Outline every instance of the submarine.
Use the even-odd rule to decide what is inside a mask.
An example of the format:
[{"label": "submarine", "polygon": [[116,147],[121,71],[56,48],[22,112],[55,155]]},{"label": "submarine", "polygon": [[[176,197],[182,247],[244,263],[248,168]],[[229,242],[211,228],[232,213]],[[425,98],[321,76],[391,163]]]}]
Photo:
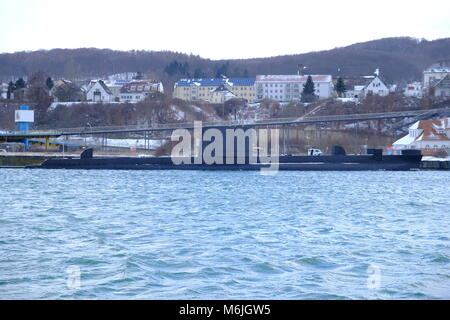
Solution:
[{"label": "submarine", "polygon": [[76,169],[99,170],[226,170],[243,171],[273,169],[282,171],[286,170],[297,171],[369,171],[377,170],[400,171],[419,170],[422,157],[420,150],[403,150],[400,155],[383,155],[383,149],[368,149],[365,155],[347,155],[341,146],[333,146],[331,155],[280,155],[267,161],[261,158],[253,158],[246,154],[232,158],[224,156],[221,163],[208,164],[204,160],[193,157],[176,158],[170,156],[150,157],[94,157],[92,148],[84,150],[79,158],[56,158],[48,159],[39,165],[27,166],[28,169]]}]

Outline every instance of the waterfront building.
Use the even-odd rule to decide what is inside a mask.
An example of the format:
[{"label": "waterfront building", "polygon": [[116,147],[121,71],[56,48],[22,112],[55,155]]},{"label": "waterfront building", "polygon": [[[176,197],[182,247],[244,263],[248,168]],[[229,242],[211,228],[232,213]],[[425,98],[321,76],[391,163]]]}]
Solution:
[{"label": "waterfront building", "polygon": [[197,101],[201,100],[209,102],[213,102],[212,99],[218,95],[212,92],[222,86],[227,89],[234,97],[244,99],[251,103],[255,101],[256,97],[254,83],[255,85],[255,78],[227,78],[222,78],[187,79],[182,79],[176,82],[174,86],[173,97],[176,98],[187,101]]},{"label": "waterfront building", "polygon": [[431,155],[440,150],[445,150],[449,155],[450,147],[450,117],[437,120],[424,120],[418,121],[409,127],[409,130],[407,135],[398,140],[393,143],[393,150],[399,152],[400,150],[411,149],[420,149],[423,155]]},{"label": "waterfront building", "polygon": [[[276,100],[281,102],[300,101],[303,87],[307,80],[308,76],[304,75],[257,75],[255,80],[256,100],[259,101],[266,99]],[[325,99],[330,98],[334,95],[332,77],[331,75],[311,75],[315,88],[315,95],[320,99]]]}]

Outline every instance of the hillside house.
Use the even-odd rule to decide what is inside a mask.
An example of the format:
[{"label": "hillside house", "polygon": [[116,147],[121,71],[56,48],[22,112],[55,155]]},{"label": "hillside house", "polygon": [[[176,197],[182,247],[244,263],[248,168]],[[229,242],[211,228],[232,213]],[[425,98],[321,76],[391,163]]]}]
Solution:
[{"label": "hillside house", "polygon": [[215,89],[211,90],[209,93],[209,102],[214,103],[223,103],[231,99],[236,97],[227,87],[225,84],[221,84],[220,86]]},{"label": "hillside house", "polygon": [[345,98],[354,98],[361,99],[369,95],[373,95],[386,96],[389,94],[390,90],[385,82],[379,75],[378,68],[374,75],[368,76],[343,78],[345,86],[348,90],[344,93]]},{"label": "hillside house", "polygon": [[106,85],[103,80],[100,80],[96,81],[91,81],[91,82],[88,86],[86,92],[86,97],[87,101],[94,102],[114,102],[114,98],[115,98],[112,92]]},{"label": "hillside house", "polygon": [[120,90],[120,102],[136,103],[144,100],[153,93],[163,93],[163,87],[162,83],[157,81],[151,80],[136,80],[128,83],[123,86]]},{"label": "hillside house", "polygon": [[415,97],[420,98],[422,98],[423,88],[421,83],[419,82],[412,82],[414,83],[407,84],[403,92],[405,96]]}]

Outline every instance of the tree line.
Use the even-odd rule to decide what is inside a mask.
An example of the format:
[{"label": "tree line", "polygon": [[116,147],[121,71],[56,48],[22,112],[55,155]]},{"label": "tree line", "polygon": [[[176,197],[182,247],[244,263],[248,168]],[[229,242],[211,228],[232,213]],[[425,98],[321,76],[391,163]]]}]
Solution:
[{"label": "tree line", "polygon": [[257,74],[295,74],[300,63],[308,67],[308,74],[324,74],[352,76],[370,75],[376,67],[380,68],[384,78],[391,82],[401,83],[421,79],[422,70],[436,60],[450,59],[450,38],[430,41],[419,41],[409,38],[389,38],[367,42],[330,50],[296,55],[290,55],[266,58],[219,60],[205,59],[199,56],[167,51],[117,51],[106,49],[85,48],[79,49],[56,49],[47,51],[21,52],[10,54],[0,54],[0,78],[4,81],[30,74],[38,70],[43,70],[57,78],[63,78],[71,80],[84,80],[129,71],[140,71],[162,82],[170,91],[174,82],[180,78],[187,77],[201,78],[206,77],[218,77],[225,75],[231,77],[253,77]]}]

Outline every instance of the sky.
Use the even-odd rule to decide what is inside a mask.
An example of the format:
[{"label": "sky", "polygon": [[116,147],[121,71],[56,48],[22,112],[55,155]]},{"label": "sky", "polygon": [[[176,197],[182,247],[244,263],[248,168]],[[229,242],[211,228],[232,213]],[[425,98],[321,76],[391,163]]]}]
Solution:
[{"label": "sky", "polygon": [[0,0],[0,52],[33,51],[43,49],[92,47],[122,50],[167,50],[193,54],[212,59],[228,59],[262,57],[318,51],[386,37],[407,36],[431,40],[450,37],[450,0],[407,1],[401,0],[331,0],[257,0],[158,0],[106,0]]}]

